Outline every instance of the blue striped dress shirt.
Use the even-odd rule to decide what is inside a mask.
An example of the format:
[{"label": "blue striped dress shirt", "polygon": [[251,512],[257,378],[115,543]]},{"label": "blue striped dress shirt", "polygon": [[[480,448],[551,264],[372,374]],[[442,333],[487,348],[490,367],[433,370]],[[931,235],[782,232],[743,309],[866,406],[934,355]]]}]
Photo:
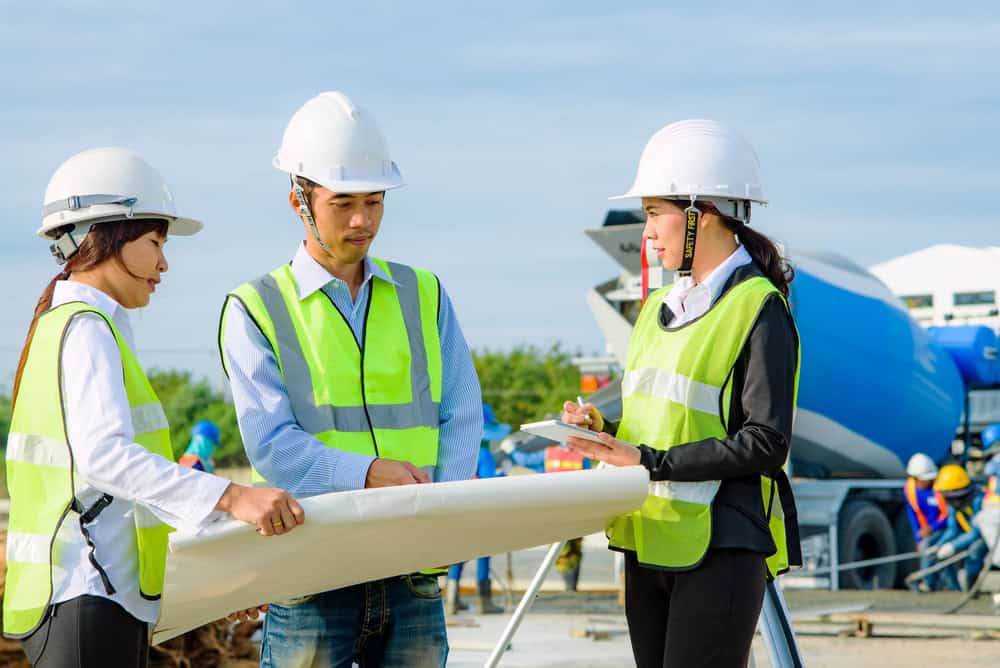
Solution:
[{"label": "blue striped dress shirt", "polygon": [[[238,300],[229,300],[225,321],[226,328],[222,353],[228,374],[242,438],[250,462],[265,479],[300,498],[329,492],[363,488],[374,455],[359,454],[328,447],[301,428],[296,420],[271,346]],[[439,482],[471,478],[475,469],[483,425],[480,387],[469,349],[459,326],[452,304],[442,286],[438,324],[442,353],[442,387],[438,461],[433,480]],[[372,280],[394,281],[371,259],[365,258],[363,283],[354,301],[346,283],[334,277],[308,254],[303,243],[290,265],[302,300],[322,289],[349,323],[358,341],[363,344],[365,308]]]}]

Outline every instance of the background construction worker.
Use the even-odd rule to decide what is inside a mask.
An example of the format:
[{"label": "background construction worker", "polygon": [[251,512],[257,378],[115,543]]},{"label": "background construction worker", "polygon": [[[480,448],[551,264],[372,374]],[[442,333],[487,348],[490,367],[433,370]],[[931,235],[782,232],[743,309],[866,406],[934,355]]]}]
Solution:
[{"label": "background construction worker", "polygon": [[984,475],[991,477],[1000,474],[1000,423],[993,423],[981,431],[980,438],[984,455],[989,459],[984,469]]},{"label": "background construction worker", "polygon": [[[911,457],[906,467],[907,479],[904,488],[908,516],[916,545],[921,554],[920,563],[920,570],[928,569],[936,560],[936,546],[940,539],[941,532],[947,525],[947,504],[943,496],[933,490],[933,486],[938,474],[938,467],[926,454],[918,453]],[[937,589],[941,573],[934,573],[923,579],[917,587],[920,591],[932,591]]]},{"label": "background construction worker", "polygon": [[969,550],[969,554],[958,567],[945,568],[942,572],[948,587],[956,591],[965,591],[974,582],[982,568],[988,549],[980,530],[972,520],[982,510],[983,494],[973,483],[963,467],[956,464],[947,464],[941,468],[933,489],[947,500],[948,513],[947,525],[937,543],[936,556],[938,560],[947,559],[964,550]]},{"label": "background construction worker", "polygon": [[[475,467],[483,425],[480,391],[471,356],[447,294],[433,273],[371,256],[368,251],[382,223],[385,193],[404,184],[374,118],[341,92],[325,92],[308,101],[291,117],[273,165],[290,176],[289,204],[303,222],[305,240],[279,268],[237,288],[227,297],[220,326],[220,346],[231,386],[245,448],[258,480],[266,480],[302,497],[335,491],[471,478]],[[353,586],[271,606],[265,621],[261,663],[285,667],[321,665],[444,665],[448,650],[441,593],[435,573],[418,573]]]},{"label": "background construction worker", "polygon": [[[491,406],[483,401],[483,432],[478,455],[476,477],[482,479],[497,477],[496,461],[491,451],[491,443],[507,436],[511,431],[511,425],[498,422]],[[504,611],[502,607],[495,605],[492,601],[492,582],[490,576],[490,556],[477,558],[477,606],[476,611],[480,614],[498,614]],[[460,600],[459,585],[464,564],[460,563],[449,567],[447,581],[447,612],[452,615],[469,608]]]},{"label": "background construction worker", "polygon": [[[540,473],[551,473],[572,470],[586,470],[593,467],[590,459],[560,446],[554,446],[537,450],[533,452],[526,452],[516,448],[512,440],[506,440],[502,443],[501,452],[511,464],[528,468]],[[556,569],[563,579],[566,591],[576,591],[578,585],[583,553],[583,537],[567,540],[556,560]]]},{"label": "background construction worker", "polygon": [[210,420],[201,420],[192,427],[191,436],[189,443],[183,454],[178,461],[180,465],[211,473],[215,471],[212,456],[220,441],[220,432],[218,426]]},{"label": "background construction worker", "polygon": [[[556,568],[562,577],[567,591],[576,591],[578,586],[583,554],[583,537],[578,537],[567,540],[556,560]],[[591,460],[579,453],[560,446],[550,446],[544,450],[544,472],[553,473],[584,470],[592,467]]]},{"label": "background construction worker", "polygon": [[799,349],[797,333],[786,300],[792,273],[771,241],[749,227],[751,203],[764,203],[757,155],[749,143],[734,131],[714,121],[694,120],[670,124],[655,134],[643,151],[634,185],[622,198],[641,198],[646,218],[644,234],[666,268],[680,273],[674,284],[650,293],[633,330],[622,384],[623,416],[620,424],[611,424],[591,405],[566,401],[562,420],[601,432],[600,443],[570,437],[569,448],[612,465],[644,465],[651,475],[650,494],[640,510],[615,519],[609,529],[610,548],[625,552],[626,614],[637,666],[746,666],[768,578],[801,561],[791,488],[782,468],[788,456],[798,377]]},{"label": "background construction worker", "polygon": [[191,235],[201,230],[201,222],[177,216],[170,192],[160,175],[137,154],[122,148],[101,148],[74,155],[58,168],[46,188],[40,237],[52,240],[52,251],[63,268],[40,296],[16,373],[6,459],[10,505],[3,626],[6,637],[22,639],[26,655],[35,666],[118,667],[146,666],[149,626],[156,621],[163,584],[170,527],[196,528],[222,511],[256,525],[262,535],[284,534],[303,521],[302,508],[283,490],[249,488],[174,464],[166,416],[137,359],[127,310],[146,306],[168,267],[163,248],[169,235]]}]

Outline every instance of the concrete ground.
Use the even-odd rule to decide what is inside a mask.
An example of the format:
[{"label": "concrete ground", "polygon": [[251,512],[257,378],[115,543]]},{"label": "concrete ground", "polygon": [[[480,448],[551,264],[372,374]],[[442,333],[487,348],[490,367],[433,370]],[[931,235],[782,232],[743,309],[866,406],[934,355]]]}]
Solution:
[{"label": "concrete ground", "polygon": [[[794,624],[805,665],[815,667],[886,668],[899,665],[933,665],[978,666],[995,665],[1000,657],[1000,636],[995,631],[918,627],[874,623],[873,638],[852,637],[852,623],[795,622]],[[613,595],[583,594],[577,596],[546,592],[541,595],[519,630],[500,665],[523,668],[548,666],[605,667],[633,665],[624,618]],[[448,631],[452,649],[448,665],[456,667],[483,666],[508,620],[508,615],[486,616],[463,613],[451,619]],[[910,611],[934,611],[938,605],[953,602],[954,597],[922,603],[912,594],[902,594],[911,599]],[[772,666],[762,639],[758,636],[754,643],[753,653],[756,667],[763,668]],[[807,598],[811,609],[824,604],[824,596],[812,592]],[[847,598],[827,594],[829,607],[844,607]],[[803,607],[792,591],[788,602],[792,611]],[[887,605],[875,605],[878,610],[899,608],[900,600],[890,600]],[[878,597],[855,596],[854,602],[869,603]],[[994,620],[994,616],[979,614],[982,619]]]},{"label": "concrete ground", "polygon": [[[814,667],[885,668],[898,665],[941,665],[966,666],[995,665],[1000,658],[1000,618],[994,616],[991,598],[984,594],[963,609],[959,617],[938,614],[960,602],[961,594],[913,594],[905,591],[863,592],[786,591],[786,596],[806,666]],[[516,667],[567,666],[586,667],[633,666],[625,621],[614,591],[614,555],[607,551],[600,535],[585,539],[585,554],[581,574],[581,593],[563,593],[561,577],[553,571],[546,580],[542,592],[522,624],[500,665]],[[510,614],[485,616],[465,612],[449,619],[449,636],[452,649],[448,665],[458,667],[483,666],[508,620]],[[545,555],[545,546],[513,554],[514,589],[523,591]],[[858,624],[850,618],[870,613],[876,621],[869,626],[872,637],[854,637]],[[754,642],[754,665],[762,668],[772,666],[760,635]],[[463,595],[471,604],[475,575],[474,564],[470,563],[463,574]],[[507,569],[506,555],[494,559],[494,569],[503,579]],[[840,612],[832,618],[819,619],[819,611]],[[503,603],[503,595],[499,588],[494,597]],[[511,597],[514,606],[520,598],[518,594]],[[865,612],[850,612],[864,607]]]}]

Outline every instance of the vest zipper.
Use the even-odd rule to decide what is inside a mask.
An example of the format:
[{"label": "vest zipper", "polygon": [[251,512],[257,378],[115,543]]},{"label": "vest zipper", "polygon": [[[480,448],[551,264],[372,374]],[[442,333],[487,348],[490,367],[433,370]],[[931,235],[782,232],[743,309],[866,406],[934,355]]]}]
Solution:
[{"label": "vest zipper", "polygon": [[[364,370],[365,350],[365,345],[359,341],[349,321],[336,305],[331,297],[322,288],[320,291],[328,300],[336,313],[340,316],[351,333],[360,352],[360,379],[362,402],[372,441],[376,458],[380,456],[378,448],[377,441],[368,408],[367,399],[365,392],[365,374]],[[366,338],[368,320],[372,297],[373,286],[369,284],[369,289],[366,303],[364,320],[362,334]]]}]

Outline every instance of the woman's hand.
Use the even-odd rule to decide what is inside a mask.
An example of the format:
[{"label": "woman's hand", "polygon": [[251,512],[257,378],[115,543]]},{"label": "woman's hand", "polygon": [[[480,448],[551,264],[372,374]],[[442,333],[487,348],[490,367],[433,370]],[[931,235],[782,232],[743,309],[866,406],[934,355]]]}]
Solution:
[{"label": "woman's hand", "polygon": [[629,443],[619,440],[607,433],[600,433],[596,436],[600,439],[599,443],[588,439],[576,437],[568,437],[567,446],[572,451],[577,452],[593,459],[617,466],[628,466],[640,464],[641,458],[639,449]]},{"label": "woman's hand", "polygon": [[582,405],[569,401],[565,401],[563,406],[564,410],[561,417],[563,423],[580,426],[595,431],[602,432],[604,425],[604,420],[602,415],[591,403],[583,403]]},{"label": "woman's hand", "polygon": [[244,622],[257,619],[259,615],[267,612],[269,606],[266,604],[261,606],[235,612],[227,616],[227,620],[231,622]]}]

